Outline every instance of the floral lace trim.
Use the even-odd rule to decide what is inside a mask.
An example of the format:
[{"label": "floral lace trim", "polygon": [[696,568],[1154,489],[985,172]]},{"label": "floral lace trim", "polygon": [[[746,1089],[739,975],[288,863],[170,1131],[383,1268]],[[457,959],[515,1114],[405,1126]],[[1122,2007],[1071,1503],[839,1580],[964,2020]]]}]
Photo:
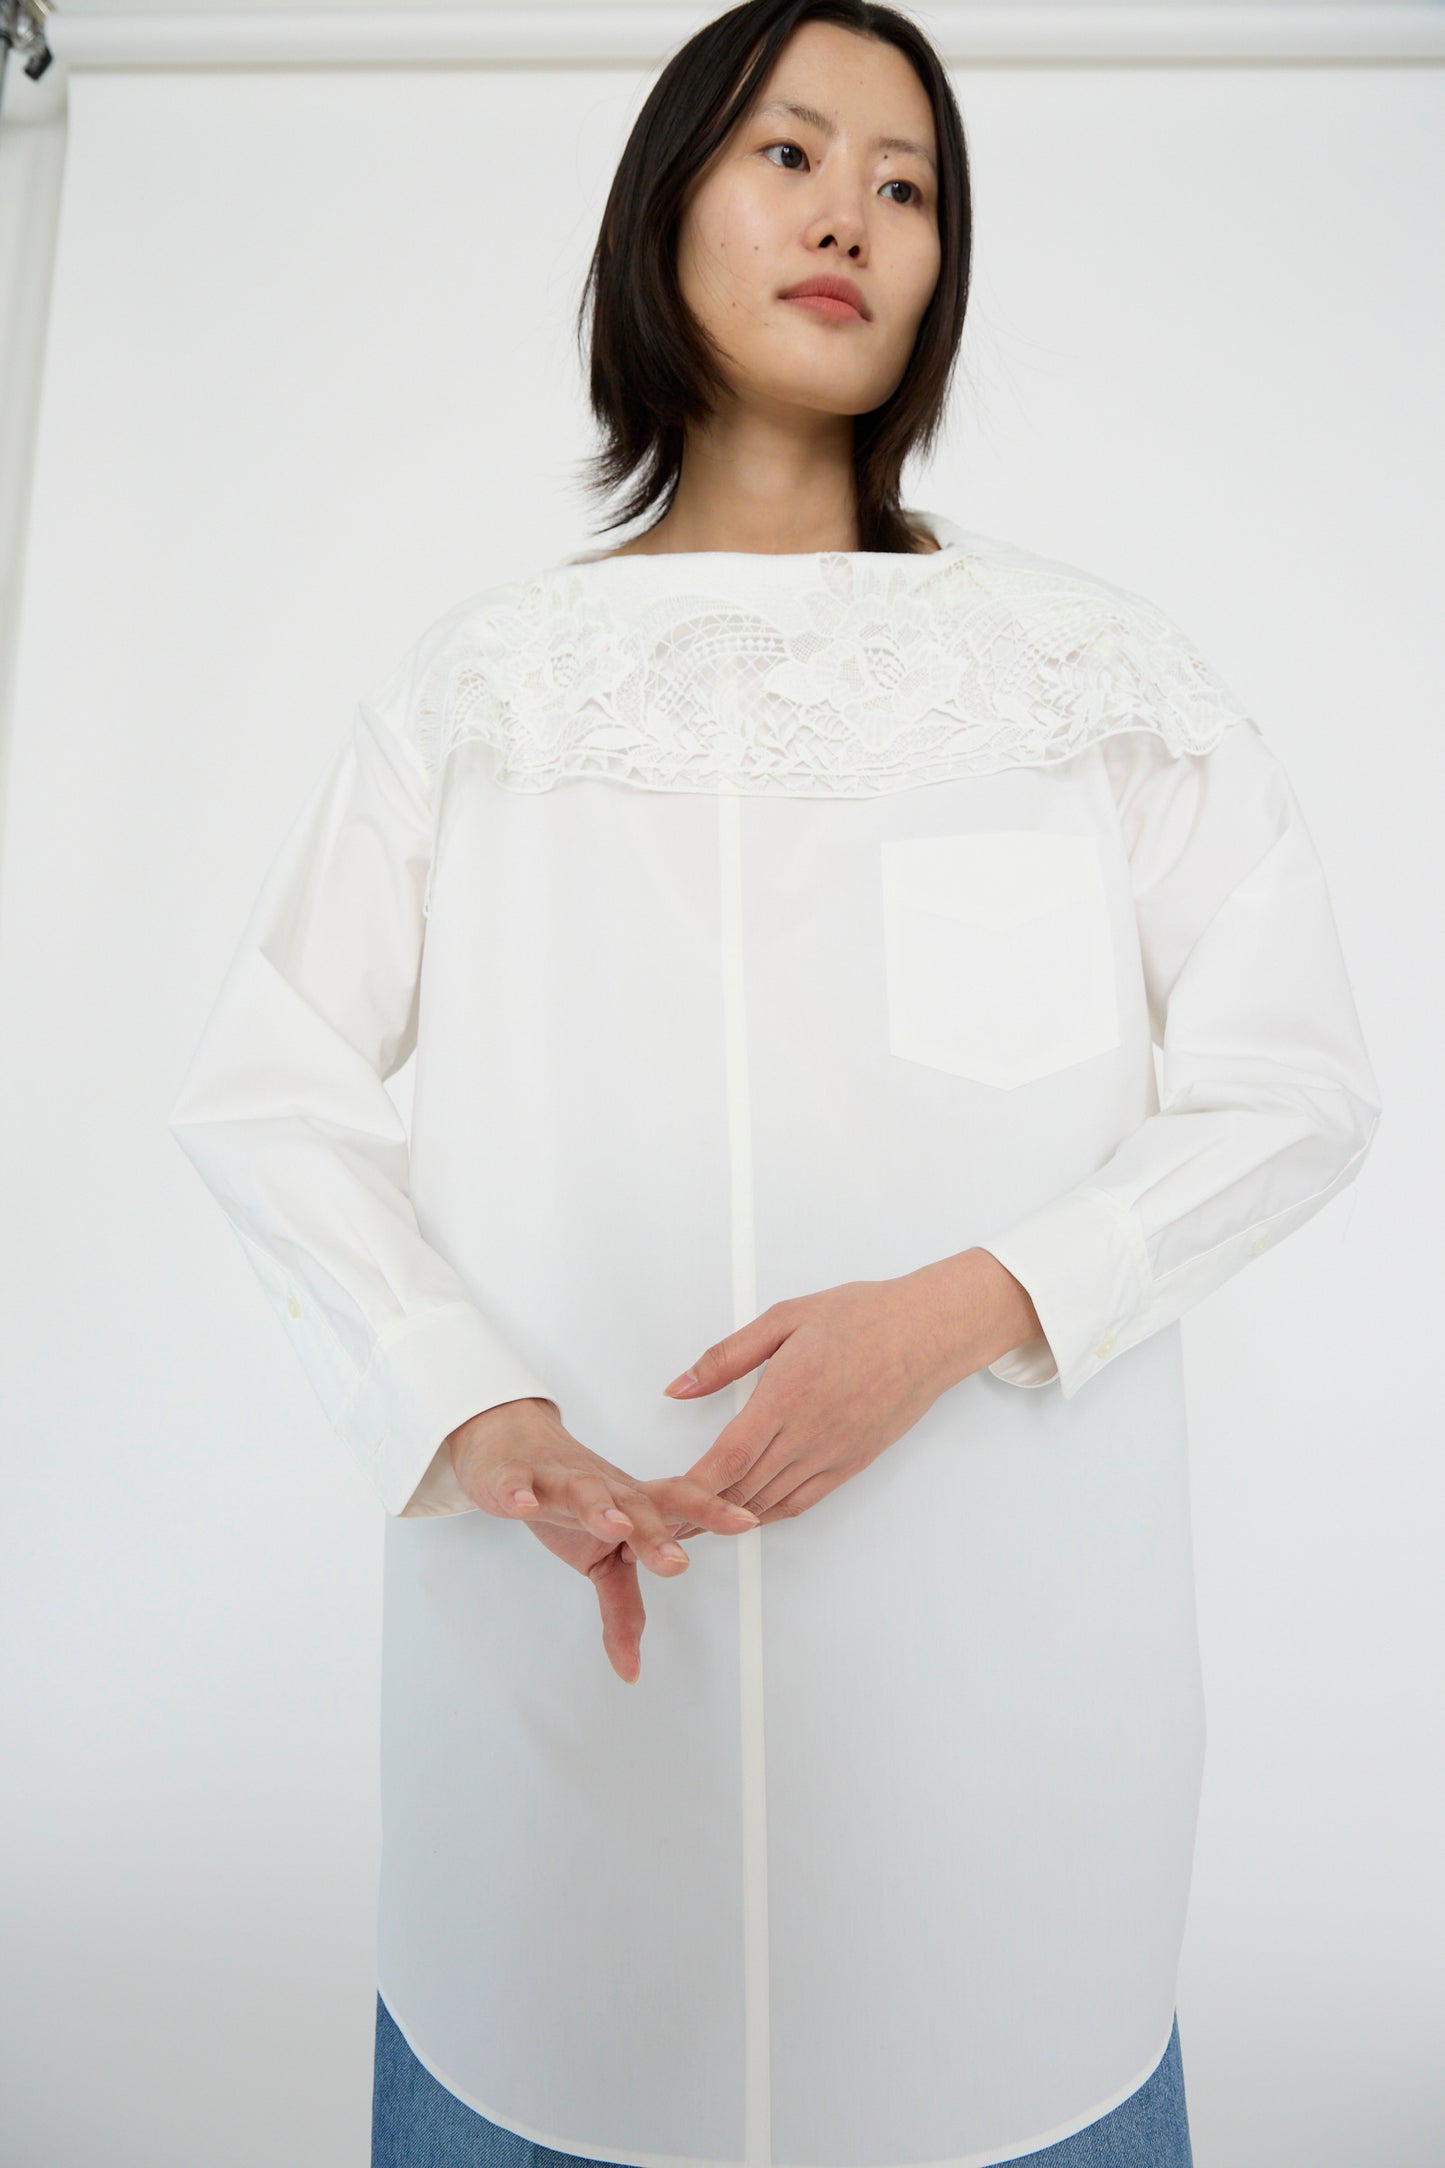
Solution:
[{"label": "floral lace trim", "polygon": [[407,703],[406,736],[434,779],[459,745],[479,740],[495,751],[494,782],[509,790],[538,793],[569,779],[596,778],[647,789],[827,796],[874,795],[1016,766],[1052,765],[1118,731],[1151,730],[1175,752],[1207,751],[1230,724],[1253,719],[1176,623],[1146,598],[1002,542],[909,559],[820,555],[814,578],[794,589],[787,574],[764,603],[703,590],[629,593],[562,566],[473,600],[459,637],[443,641]]},{"label": "floral lace trim", "polygon": [[434,773],[463,741],[483,740],[496,750],[495,782],[511,790],[541,791],[573,777],[600,777],[648,788],[861,795],[1000,768],[1061,760],[1113,730],[1149,728],[1179,751],[1203,750],[1243,711],[1236,697],[1175,624],[1145,599],[1079,575],[952,554],[933,578],[917,578],[918,558],[881,571],[843,555],[820,557],[817,583],[759,606],[700,591],[622,598],[569,569],[538,575],[480,613],[466,648],[420,696],[410,718],[412,743]]}]

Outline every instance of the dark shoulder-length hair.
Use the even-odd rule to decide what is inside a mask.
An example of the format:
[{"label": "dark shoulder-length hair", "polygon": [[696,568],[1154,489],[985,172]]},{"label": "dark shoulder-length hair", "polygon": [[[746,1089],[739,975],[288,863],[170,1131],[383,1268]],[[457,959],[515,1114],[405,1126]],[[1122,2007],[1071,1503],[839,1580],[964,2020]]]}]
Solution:
[{"label": "dark shoulder-length hair", "polygon": [[577,330],[584,339],[590,309],[590,357],[584,359],[591,409],[600,427],[602,447],[583,463],[585,490],[605,496],[637,477],[624,502],[600,531],[607,533],[657,506],[663,517],[677,492],[687,425],[705,418],[729,385],[717,350],[680,293],[677,258],[682,212],[692,183],[757,97],[777,54],[800,22],[817,18],[895,45],[911,62],[931,101],[937,145],[937,220],[941,251],[939,276],[900,382],[882,406],[854,418],[854,467],[860,550],[912,553],[917,541],[901,514],[900,477],[909,454],[931,450],[941,427],[964,323],[970,275],[972,219],[969,170],[962,120],[944,65],[912,20],[875,0],[746,0],[698,30],[666,63],[632,129],[614,177],[578,309]]}]

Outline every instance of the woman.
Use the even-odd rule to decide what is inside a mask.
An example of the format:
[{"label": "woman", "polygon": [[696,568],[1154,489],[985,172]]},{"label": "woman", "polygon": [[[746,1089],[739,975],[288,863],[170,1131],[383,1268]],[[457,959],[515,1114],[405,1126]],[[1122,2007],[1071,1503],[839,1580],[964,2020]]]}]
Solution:
[{"label": "woman", "polygon": [[[641,476],[618,521],[656,514],[630,541],[491,588],[445,612],[369,697],[273,866],[172,1118],[176,1136],[228,1212],[340,1436],[361,1459],[388,1514],[375,2162],[515,2164],[553,2155],[662,2168],[1035,2161],[1169,2168],[1190,2158],[1174,2002],[1204,1740],[1192,1590],[1179,1318],[1351,1181],[1374,1135],[1379,1105],[1317,856],[1279,759],[1183,631],[1143,596],[899,502],[903,459],[935,434],[965,314],[971,216],[962,125],[938,58],[908,19],[855,1],[751,0],[683,46],[656,83],[621,160],[589,281],[601,487]],[[383,1083],[417,1051],[410,1147]],[[655,1625],[642,1670],[643,1567]]]}]

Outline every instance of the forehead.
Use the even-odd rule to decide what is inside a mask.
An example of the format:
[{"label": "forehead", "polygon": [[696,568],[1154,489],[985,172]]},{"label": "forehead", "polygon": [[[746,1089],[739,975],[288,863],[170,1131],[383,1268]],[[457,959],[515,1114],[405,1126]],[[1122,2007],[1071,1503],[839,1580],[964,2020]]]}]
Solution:
[{"label": "forehead", "polygon": [[874,130],[929,155],[936,148],[931,97],[908,56],[888,39],[865,35],[831,23],[807,20],[794,31],[758,87],[750,118],[780,104],[798,116],[807,113],[813,126],[831,122],[835,130],[867,138]]},{"label": "forehead", "polygon": [[[936,134],[930,95],[906,55],[889,41],[852,32],[830,23],[806,22],[793,32],[754,91],[752,102],[688,183],[689,199],[723,168],[743,131],[759,124],[815,128],[822,136],[841,135],[875,149],[919,157],[936,178]],[[739,74],[745,74],[757,54],[754,46]]]}]

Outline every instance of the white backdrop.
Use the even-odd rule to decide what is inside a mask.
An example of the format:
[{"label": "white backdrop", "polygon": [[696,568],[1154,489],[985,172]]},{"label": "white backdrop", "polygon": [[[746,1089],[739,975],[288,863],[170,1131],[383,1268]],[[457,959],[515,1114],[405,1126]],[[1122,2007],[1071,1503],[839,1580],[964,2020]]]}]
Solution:
[{"label": "white backdrop", "polygon": [[[367,2158],[371,2072],[381,1514],[321,1416],[236,1243],[164,1128],[168,1106],[268,861],[367,686],[446,604],[593,542],[574,464],[591,447],[570,321],[608,180],[653,67],[75,70],[24,572],[0,890],[4,1446],[3,2157],[10,2168],[344,2168]],[[976,284],[949,444],[906,498],[1151,594],[1195,634],[1282,751],[1323,854],[1385,1112],[1361,1185],[1186,1320],[1209,1759],[1179,2017],[1198,2168],[1434,2168],[1445,2150],[1440,1647],[1439,1140],[1442,472],[1441,72],[1431,67],[957,67],[976,177]]]}]

